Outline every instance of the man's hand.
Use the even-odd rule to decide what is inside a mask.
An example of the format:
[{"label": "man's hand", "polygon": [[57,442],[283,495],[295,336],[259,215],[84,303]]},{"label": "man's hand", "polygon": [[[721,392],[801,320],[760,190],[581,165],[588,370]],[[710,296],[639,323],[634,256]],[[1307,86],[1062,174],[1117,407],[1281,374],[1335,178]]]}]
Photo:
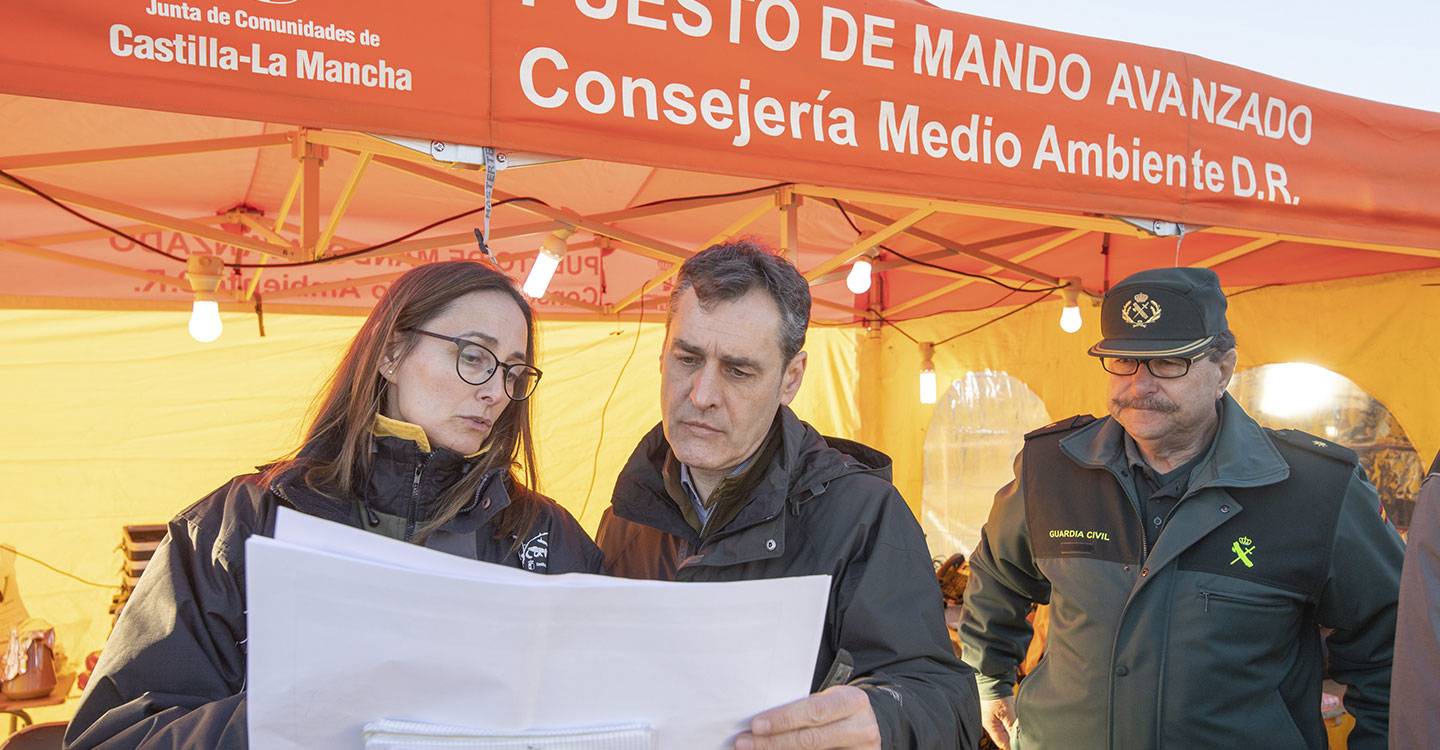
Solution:
[{"label": "man's hand", "polygon": [[859,688],[847,685],[838,685],[798,701],[761,713],[752,719],[749,731],[737,736],[734,746],[737,750],[880,750],[880,734],[878,724],[867,694]]},{"label": "man's hand", "polygon": [[1011,750],[1013,734],[1016,730],[1018,721],[1015,713],[1013,696],[992,700],[982,701],[981,706],[982,725],[993,742],[1002,750]]}]

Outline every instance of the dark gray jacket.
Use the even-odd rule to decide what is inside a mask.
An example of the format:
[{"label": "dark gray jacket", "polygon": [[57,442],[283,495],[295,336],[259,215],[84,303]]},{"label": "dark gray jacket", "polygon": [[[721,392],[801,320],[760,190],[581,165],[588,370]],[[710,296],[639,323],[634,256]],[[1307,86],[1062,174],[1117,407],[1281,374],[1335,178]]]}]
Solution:
[{"label": "dark gray jacket", "polygon": [[971,671],[954,658],[942,616],[942,601],[921,529],[890,480],[890,460],[882,454],[851,441],[823,437],[782,406],[779,449],[748,501],[730,522],[701,540],[668,495],[661,472],[670,449],[659,426],[643,439],[618,478],[612,502],[601,523],[598,539],[609,573],[632,578],[691,581],[735,581],[821,574],[832,575],[831,590],[812,688],[818,687],[840,648],[853,655],[855,684],[868,692],[886,748],[975,748],[979,737],[978,703]]},{"label": "dark gray jacket", "polygon": [[1436,455],[1417,499],[1408,534],[1401,588],[1395,649],[1398,657],[1393,671],[1391,696],[1390,745],[1394,750],[1427,750],[1440,744],[1440,666],[1440,454]]},{"label": "dark gray jacket", "polygon": [[[125,608],[66,733],[65,750],[101,750],[181,748],[238,750],[247,747],[244,542],[252,534],[272,535],[276,508],[281,505],[332,521],[367,528],[409,541],[417,524],[428,518],[442,491],[453,484],[470,463],[443,448],[427,454],[407,439],[376,437],[375,465],[367,489],[368,506],[333,500],[305,487],[291,470],[266,488],[254,474],[233,479],[177,516]],[[490,520],[512,502],[507,479],[498,473],[483,484],[468,507],[425,540],[425,546],[469,558],[547,573],[600,572],[600,553],[574,519],[555,502],[532,494],[541,507],[537,522],[525,539],[497,539]]]},{"label": "dark gray jacket", "polygon": [[1147,545],[1123,446],[1123,429],[1112,419],[1077,418],[1031,433],[1016,460],[1015,479],[998,493],[972,562],[961,632],[964,659],[978,670],[982,697],[1009,696],[1031,632],[1024,618],[1032,602],[1051,604],[1047,653],[1016,694],[1019,748],[1131,749],[1252,747],[1321,750],[1327,746],[1319,707],[1324,664],[1320,628],[1333,628],[1327,640],[1329,675],[1347,686],[1346,707],[1358,721],[1348,740],[1351,750],[1384,748],[1402,546],[1395,529],[1383,520],[1375,490],[1366,480],[1353,452],[1301,432],[1263,430],[1227,395],[1214,449],[1193,471],[1187,493],[1175,506],[1153,549]]}]

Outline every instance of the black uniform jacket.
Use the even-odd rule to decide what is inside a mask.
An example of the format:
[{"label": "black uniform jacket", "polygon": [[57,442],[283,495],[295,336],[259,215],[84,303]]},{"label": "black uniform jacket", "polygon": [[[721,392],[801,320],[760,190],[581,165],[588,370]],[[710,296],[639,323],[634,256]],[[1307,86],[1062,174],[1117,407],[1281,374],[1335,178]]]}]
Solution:
[{"label": "black uniform jacket", "polygon": [[876,715],[885,748],[975,748],[979,737],[978,699],[972,671],[955,659],[942,617],[942,601],[923,534],[916,520],[890,481],[890,459],[858,443],[822,436],[784,406],[779,413],[781,445],[748,501],[729,523],[701,539],[668,495],[661,472],[670,450],[659,425],[644,438],[619,476],[612,503],[601,523],[598,539],[610,573],[632,578],[690,581],[733,581],[825,574],[833,577],[812,689],[819,686],[840,648],[852,654],[855,670],[852,683],[866,690]]},{"label": "black uniform jacket", "polygon": [[[474,463],[444,448],[429,452],[400,437],[376,437],[373,468],[364,503],[336,501],[307,488],[292,470],[265,488],[256,474],[237,477],[176,516],[125,608],[66,733],[66,750],[153,748],[237,749],[246,747],[246,598],[244,584],[244,541],[253,534],[272,535],[278,505],[408,540],[431,515],[440,496]],[[511,502],[512,486],[505,475],[495,471],[460,514],[424,540],[425,546],[465,557],[545,573],[600,572],[600,552],[573,518],[555,502],[533,494],[541,508],[538,520],[524,539],[496,539],[491,520]]]},{"label": "black uniform jacket", "polygon": [[1066,748],[1129,750],[1255,747],[1279,750],[1322,750],[1328,745],[1319,707],[1324,675],[1347,685],[1345,705],[1357,722],[1347,741],[1351,750],[1384,748],[1402,545],[1352,451],[1303,432],[1262,428],[1227,394],[1214,446],[1191,474],[1188,491],[1171,509],[1156,542],[1150,547],[1124,448],[1124,429],[1113,419],[1074,418],[1031,433],[1016,460],[1015,479],[998,493],[972,562],[960,631],[965,661],[977,668],[982,697],[1009,696],[1032,633],[1025,617],[1033,602],[1051,605],[1046,655],[1015,691],[1019,750]]}]

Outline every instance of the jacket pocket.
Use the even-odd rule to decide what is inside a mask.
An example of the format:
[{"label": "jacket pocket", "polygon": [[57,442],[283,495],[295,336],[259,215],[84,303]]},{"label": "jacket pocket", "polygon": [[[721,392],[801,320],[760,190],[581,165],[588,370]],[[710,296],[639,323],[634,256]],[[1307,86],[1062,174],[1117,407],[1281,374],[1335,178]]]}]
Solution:
[{"label": "jacket pocket", "polygon": [[1222,592],[1202,590],[1197,595],[1201,602],[1205,612],[1210,612],[1213,604],[1225,605],[1225,604],[1277,609],[1289,609],[1293,607],[1292,603],[1282,600],[1270,599],[1255,595],[1239,594],[1231,592]]}]

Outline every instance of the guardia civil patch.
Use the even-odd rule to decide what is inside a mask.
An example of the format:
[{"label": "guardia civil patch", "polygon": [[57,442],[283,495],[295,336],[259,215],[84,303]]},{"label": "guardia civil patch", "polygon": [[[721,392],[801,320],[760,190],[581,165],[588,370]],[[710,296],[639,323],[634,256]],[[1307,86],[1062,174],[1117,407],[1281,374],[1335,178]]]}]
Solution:
[{"label": "guardia civil patch", "polygon": [[1231,560],[1230,565],[1242,564],[1247,568],[1254,568],[1255,564],[1252,558],[1256,549],[1250,536],[1241,536],[1231,544],[1231,549],[1236,556]]},{"label": "guardia civil patch", "polygon": [[1144,292],[1136,294],[1121,307],[1121,318],[1133,328],[1144,328],[1160,320],[1163,311],[1159,303]]}]

